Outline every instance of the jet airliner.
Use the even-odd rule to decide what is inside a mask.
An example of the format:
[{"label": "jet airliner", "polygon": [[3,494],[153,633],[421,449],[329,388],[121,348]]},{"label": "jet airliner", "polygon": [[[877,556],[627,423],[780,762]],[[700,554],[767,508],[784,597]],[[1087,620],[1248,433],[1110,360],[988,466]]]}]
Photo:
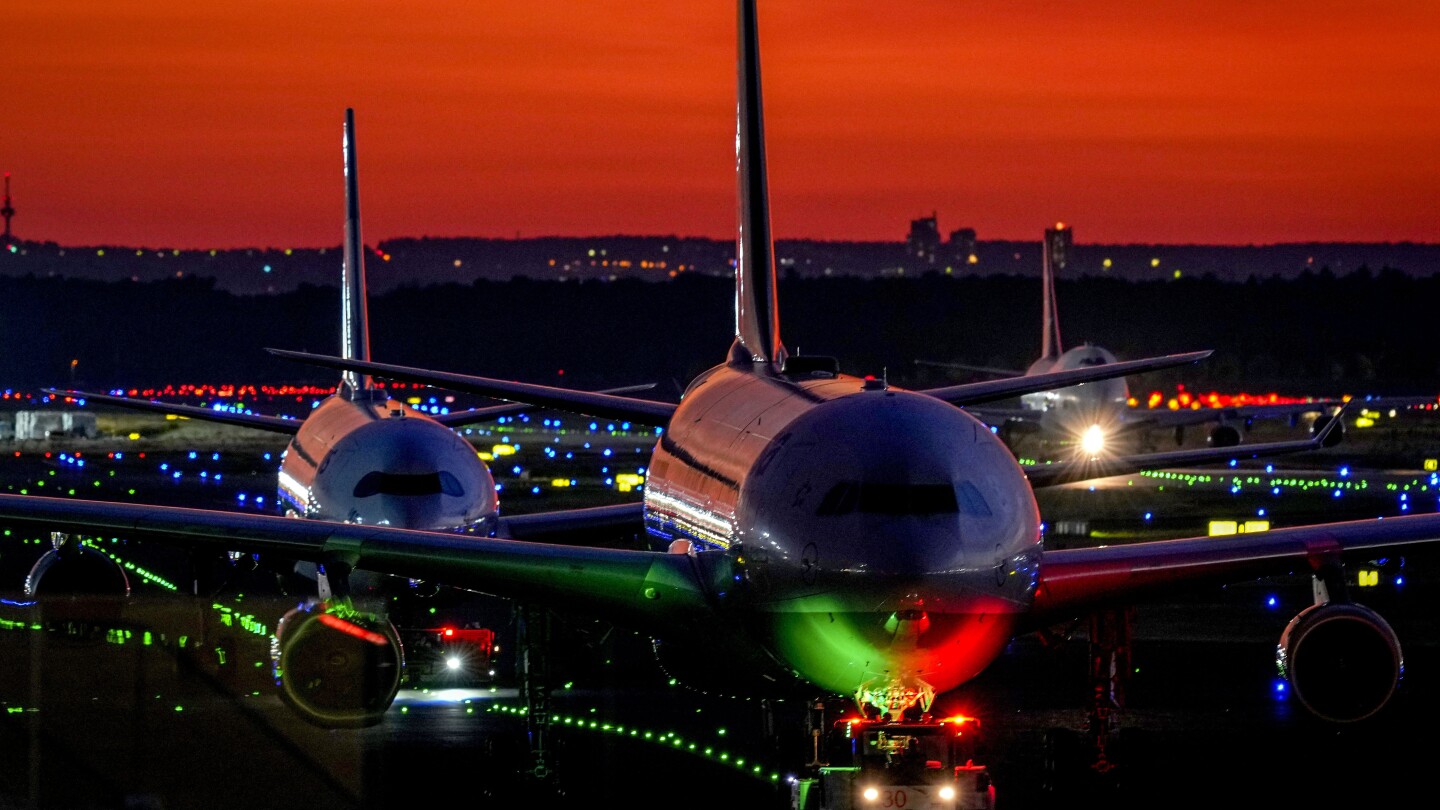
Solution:
[{"label": "jet airliner", "polygon": [[[1012,449],[1021,435],[1035,435],[1044,442],[1075,445],[1083,458],[1114,451],[1118,438],[1152,428],[1175,429],[1177,445],[1182,442],[1185,427],[1213,422],[1207,441],[1213,447],[1232,447],[1240,444],[1243,436],[1237,425],[1247,426],[1256,418],[1295,418],[1312,412],[1318,415],[1311,432],[1323,431],[1343,403],[1327,402],[1170,410],[1138,410],[1129,405],[1130,390],[1123,376],[1109,379],[1025,394],[1010,406],[984,405],[969,410],[995,429]],[[1003,376],[1034,375],[1073,369],[1112,365],[1117,362],[1115,355],[1104,347],[1087,342],[1065,350],[1061,337],[1056,296],[1056,274],[1066,266],[1074,230],[1060,221],[1044,232],[1041,273],[1042,308],[1040,357],[1023,371],[921,359],[918,364]],[[1390,398],[1374,401],[1376,407],[1421,405],[1431,400]],[[1342,439],[1343,424],[1327,434],[1330,447]]]},{"label": "jet airliner", "polygon": [[[1198,360],[1203,352],[918,391],[840,372],[834,359],[789,354],[781,340],[764,148],[758,30],[754,0],[738,0],[737,138],[738,225],[734,335],[724,360],[695,379],[677,405],[341,358],[297,355],[323,365],[664,426],[649,463],[642,517],[656,550],[600,548],[560,542],[566,529],[585,525],[584,514],[557,513],[556,543],[515,540],[502,520],[491,538],[369,524],[343,524],[154,506],[0,494],[0,523],[192,544],[277,551],[330,566],[410,576],[599,617],[658,640],[661,653],[692,664],[690,677],[788,684],[811,695],[843,696],[876,713],[927,709],[935,695],[954,689],[984,670],[1016,635],[1179,587],[1306,571],[1318,579],[1317,602],[1297,616],[1281,642],[1285,672],[1302,704],[1333,721],[1359,720],[1383,708],[1400,676],[1400,642],[1381,616],[1345,598],[1342,568],[1345,561],[1432,546],[1440,539],[1440,514],[1302,526],[1231,538],[1206,537],[1071,550],[1046,550],[1033,488],[1087,473],[1079,464],[1058,475],[1022,468],[1005,445],[964,406]],[[336,631],[332,642],[369,650],[385,640]],[[1207,448],[1188,452],[1185,462],[1223,457]],[[356,711],[380,711],[389,697],[379,694]],[[1124,464],[1176,463],[1145,455]]]}]

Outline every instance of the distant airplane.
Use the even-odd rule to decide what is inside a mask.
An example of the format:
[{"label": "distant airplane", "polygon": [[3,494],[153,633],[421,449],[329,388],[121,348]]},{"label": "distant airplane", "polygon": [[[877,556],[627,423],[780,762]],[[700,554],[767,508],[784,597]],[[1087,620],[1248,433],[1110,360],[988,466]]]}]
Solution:
[{"label": "distant airplane", "polygon": [[[431,416],[393,398],[367,374],[344,371],[334,394],[323,399],[303,419],[253,414],[70,390],[44,389],[55,396],[290,435],[291,439],[279,462],[279,498],[288,516],[363,524],[489,534],[497,517],[497,500],[492,475],[471,444],[456,434],[452,428],[536,409],[521,402]],[[346,181],[346,213],[342,268],[340,338],[343,358],[369,360],[366,278],[361,228],[353,109],[347,109],[344,126],[344,170]],[[613,393],[630,393],[654,388],[651,384],[612,389]]]},{"label": "distant airplane", "polygon": [[[244,413],[69,390],[45,389],[55,396],[278,433],[291,437],[279,460],[279,499],[287,516],[312,520],[484,535],[494,533],[499,516],[495,481],[474,447],[451,428],[535,409],[525,404],[508,404],[431,416],[391,397],[365,373],[343,372],[336,390],[302,419]],[[341,285],[341,354],[348,359],[369,359],[366,281],[360,219],[354,111],[347,108],[343,127],[346,212]],[[80,543],[63,543],[41,557],[27,579],[27,590],[43,594],[63,578],[66,589],[101,590],[124,579],[107,559]],[[319,597],[328,601],[338,593],[349,595],[405,593],[407,580],[347,569],[343,586],[312,562],[300,562],[299,573],[315,581]],[[608,509],[626,523],[637,519],[639,504]],[[509,533],[523,535],[527,524],[522,518],[510,520]],[[633,393],[654,385],[638,385],[613,390]],[[91,557],[83,563],[63,561]]]},{"label": "distant airplane", "polygon": [[[1048,443],[1075,445],[1083,458],[1113,452],[1118,438],[1149,429],[1174,429],[1177,445],[1183,441],[1183,430],[1188,426],[1213,423],[1207,442],[1214,447],[1232,447],[1242,443],[1242,429],[1258,418],[1296,418],[1305,414],[1318,414],[1311,432],[1323,431],[1342,402],[1325,402],[1169,410],[1139,409],[1129,406],[1130,390],[1123,376],[1027,394],[1018,398],[1018,406],[1004,407],[989,404],[968,409],[995,429],[1012,448],[1021,435],[1033,435]],[[1117,358],[1109,350],[1089,342],[1064,350],[1059,328],[1055,284],[1057,271],[1066,265],[1074,231],[1060,221],[1045,231],[1042,255],[1042,328],[1040,357],[1023,371],[917,358],[916,364],[1002,376],[1033,375],[1116,364]],[[1343,423],[1327,436],[1331,447],[1343,437]],[[1412,399],[1386,400],[1402,406],[1428,401]]]},{"label": "distant airplane", "polygon": [[[1380,616],[1345,598],[1343,563],[1440,543],[1440,514],[1275,529],[1264,534],[1046,550],[1033,488],[1088,474],[1087,462],[1062,463],[1028,471],[966,406],[1199,360],[1203,352],[916,391],[840,372],[834,358],[790,355],[781,342],[763,130],[755,0],[738,0],[737,235],[735,334],[725,360],[694,379],[679,404],[282,351],[317,364],[664,426],[648,466],[641,518],[660,550],[646,551],[515,541],[502,520],[490,539],[369,524],[338,524],[204,510],[0,494],[0,523],[200,545],[280,551],[325,565],[415,577],[600,618],[653,638],[672,672],[732,689],[747,682],[815,697],[845,697],[871,715],[927,712],[935,696],[968,682],[995,660],[1014,636],[1176,589],[1299,571],[1315,574],[1317,599],[1283,635],[1282,657],[1299,701],[1322,717],[1344,722],[1369,716],[1387,704],[1400,677],[1400,641]],[[365,616],[337,610],[324,642],[378,658],[386,640],[366,631]],[[1111,461],[1106,474],[1120,467],[1224,459],[1223,449],[1203,448]],[[557,538],[589,522],[582,510],[551,514]],[[374,717],[392,697],[379,692],[350,707],[357,717]]]}]

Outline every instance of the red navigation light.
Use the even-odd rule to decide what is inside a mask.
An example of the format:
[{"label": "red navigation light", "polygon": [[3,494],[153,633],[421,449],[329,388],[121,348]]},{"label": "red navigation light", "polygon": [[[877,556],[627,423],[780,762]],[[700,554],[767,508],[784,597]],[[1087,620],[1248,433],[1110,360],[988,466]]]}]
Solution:
[{"label": "red navigation light", "polygon": [[452,638],[455,634],[455,628],[447,627],[442,629],[442,635],[447,638]]}]

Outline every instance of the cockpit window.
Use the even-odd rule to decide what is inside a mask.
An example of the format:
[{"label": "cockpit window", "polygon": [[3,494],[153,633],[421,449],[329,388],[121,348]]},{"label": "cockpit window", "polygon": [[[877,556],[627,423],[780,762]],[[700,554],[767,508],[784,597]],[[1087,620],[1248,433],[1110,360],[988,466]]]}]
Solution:
[{"label": "cockpit window", "polygon": [[1091,367],[1104,365],[1108,362],[1103,356],[1094,356],[1092,357],[1086,357],[1079,360],[1078,365],[1085,367]]},{"label": "cockpit window", "polygon": [[992,512],[983,496],[975,485],[968,481],[960,483],[956,488],[956,495],[962,512],[975,517],[992,517]]},{"label": "cockpit window", "polygon": [[959,512],[955,489],[949,484],[885,484],[849,481],[836,484],[823,498],[817,510],[818,515],[841,515],[855,512],[894,515],[929,515]]},{"label": "cockpit window", "polygon": [[362,477],[355,487],[353,495],[359,499],[381,494],[397,496],[420,496],[441,494],[457,497],[464,495],[463,488],[453,474],[443,471],[432,473],[410,474],[402,474],[373,471]]}]

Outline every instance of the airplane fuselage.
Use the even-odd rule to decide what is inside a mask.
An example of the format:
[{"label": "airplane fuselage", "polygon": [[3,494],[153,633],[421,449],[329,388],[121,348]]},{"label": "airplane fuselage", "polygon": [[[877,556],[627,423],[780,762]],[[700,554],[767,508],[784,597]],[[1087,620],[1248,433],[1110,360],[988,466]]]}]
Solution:
[{"label": "airplane fuselage", "polygon": [[688,539],[698,554],[726,554],[735,574],[714,596],[719,603],[745,606],[733,614],[779,662],[801,678],[837,693],[946,691],[973,677],[999,654],[1034,597],[1035,561],[1041,546],[1037,506],[1023,472],[1005,445],[978,419],[937,399],[851,376],[825,373],[795,378],[743,367],[717,366],[693,381],[653,452],[645,493],[646,529],[662,544]]},{"label": "airplane fuselage", "polygon": [[279,476],[279,496],[287,514],[304,518],[430,530],[487,532],[497,512],[497,499],[492,476],[472,445],[447,427],[400,403],[378,393],[372,398],[349,399],[338,394],[325,399],[308,415],[282,455]]},{"label": "airplane fuselage", "polygon": [[[1079,437],[1093,425],[1099,425],[1108,432],[1114,430],[1125,417],[1129,395],[1128,387],[1124,377],[1119,377],[1021,396],[1022,407],[1039,412],[1041,430],[1050,435],[1065,437]],[[1113,353],[1099,346],[1084,345],[1067,350],[1055,358],[1041,358],[1026,370],[1027,375],[1064,371],[1116,363]]]}]

